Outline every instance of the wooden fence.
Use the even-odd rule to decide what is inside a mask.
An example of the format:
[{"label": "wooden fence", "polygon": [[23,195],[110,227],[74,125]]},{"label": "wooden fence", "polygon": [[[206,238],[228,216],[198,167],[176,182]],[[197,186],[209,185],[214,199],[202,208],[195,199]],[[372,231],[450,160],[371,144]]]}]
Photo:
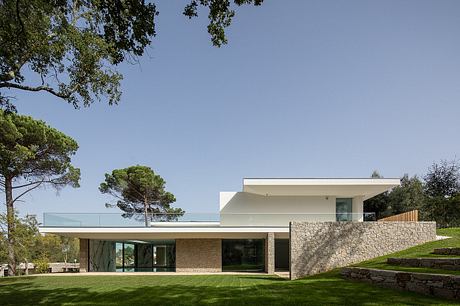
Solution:
[{"label": "wooden fence", "polygon": [[377,221],[419,221],[419,211],[417,210],[413,210],[411,211],[395,215],[380,219]]}]

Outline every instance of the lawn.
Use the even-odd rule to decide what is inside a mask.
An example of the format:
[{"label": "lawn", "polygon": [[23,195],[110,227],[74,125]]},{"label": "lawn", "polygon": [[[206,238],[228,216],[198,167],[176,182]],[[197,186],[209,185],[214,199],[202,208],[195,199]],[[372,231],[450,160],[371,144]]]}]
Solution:
[{"label": "lawn", "polygon": [[454,305],[455,302],[432,298],[412,293],[381,288],[364,283],[346,281],[339,277],[338,270],[299,280],[291,281],[274,276],[260,275],[227,275],[163,276],[159,275],[147,276],[47,276],[17,277],[0,279],[0,305],[145,305],[149,304],[170,305],[210,304],[219,305],[306,305],[409,305]]},{"label": "lawn", "polygon": [[385,269],[405,271],[433,273],[454,274],[460,275],[460,271],[436,270],[438,269],[420,268],[404,267],[385,264],[388,257],[403,257],[407,258],[428,257],[436,257],[440,258],[459,257],[457,256],[447,256],[431,254],[434,248],[455,247],[460,247],[460,228],[449,228],[447,229],[440,229],[436,232],[439,235],[452,237],[450,238],[431,242],[402,251],[363,262],[354,266],[356,266],[380,269]]},{"label": "lawn", "polygon": [[[455,302],[411,293],[382,288],[368,284],[343,280],[338,270],[306,278],[292,281],[273,276],[261,275],[198,275],[192,276],[172,275],[133,276],[129,275],[95,276],[74,275],[70,276],[40,276],[0,278],[0,305],[141,305],[153,304],[164,305],[182,305],[203,304],[226,305],[304,305],[308,304],[313,305],[459,305]],[[432,242],[403,251],[359,264],[359,266],[388,269],[393,268],[385,264],[386,258],[391,256],[406,257],[426,257],[436,247],[460,246],[460,228],[439,230],[438,234],[453,237],[445,240]],[[413,268],[394,267],[399,270],[418,270]]]}]

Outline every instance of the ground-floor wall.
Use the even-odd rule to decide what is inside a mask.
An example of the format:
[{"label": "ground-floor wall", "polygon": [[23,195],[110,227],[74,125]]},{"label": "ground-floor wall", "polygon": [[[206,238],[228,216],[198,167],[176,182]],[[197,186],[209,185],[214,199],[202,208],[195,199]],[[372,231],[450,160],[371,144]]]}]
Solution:
[{"label": "ground-floor wall", "polygon": [[[275,233],[267,233],[263,236],[258,235],[253,237],[247,235],[222,238],[183,238],[171,240],[174,248],[173,264],[167,271],[187,272],[214,272],[231,271],[266,272],[272,274],[275,270]],[[162,268],[152,266],[152,269],[145,269],[144,261],[156,260],[157,256],[149,252],[144,252],[145,246],[157,244],[162,240],[128,240],[124,241],[100,239],[80,239],[80,272],[105,272],[128,271],[166,271]],[[132,246],[134,251],[130,250],[130,257],[128,261],[126,245]],[[145,243],[134,247],[134,243]],[[280,237],[286,239],[285,234]],[[286,258],[289,256],[286,249]],[[131,264],[127,267],[126,262]]]},{"label": "ground-floor wall", "polygon": [[176,239],[176,272],[218,272],[222,271],[222,243],[221,239]]},{"label": "ground-floor wall", "polygon": [[292,222],[290,226],[290,267],[291,279],[296,279],[308,275],[324,272],[335,268],[341,267],[398,251],[436,239],[436,222]]}]

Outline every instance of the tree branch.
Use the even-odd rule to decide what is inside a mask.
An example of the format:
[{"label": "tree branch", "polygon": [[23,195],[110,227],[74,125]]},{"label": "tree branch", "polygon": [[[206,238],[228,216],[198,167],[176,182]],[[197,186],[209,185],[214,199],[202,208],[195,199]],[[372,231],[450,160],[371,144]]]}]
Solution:
[{"label": "tree branch", "polygon": [[40,184],[44,182],[44,180],[40,181],[37,181],[21,185],[11,187],[13,188],[11,189],[16,189],[30,186],[36,184]]},{"label": "tree branch", "polygon": [[43,181],[41,183],[36,185],[33,187],[28,189],[23,192],[18,196],[14,199],[13,200],[12,204],[13,203],[14,204],[18,199],[26,194],[31,191],[39,187]]},{"label": "tree branch", "polygon": [[12,88],[19,89],[27,91],[31,91],[36,92],[41,91],[45,91],[52,94],[57,97],[64,99],[66,99],[70,98],[71,94],[70,93],[66,94],[59,92],[52,88],[48,86],[36,86],[36,87],[24,85],[17,84],[9,82],[0,82],[0,88]]}]

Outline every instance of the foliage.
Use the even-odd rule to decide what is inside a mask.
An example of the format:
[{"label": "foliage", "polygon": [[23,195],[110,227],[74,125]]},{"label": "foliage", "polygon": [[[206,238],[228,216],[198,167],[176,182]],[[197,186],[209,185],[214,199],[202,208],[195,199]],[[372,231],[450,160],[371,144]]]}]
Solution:
[{"label": "foliage", "polygon": [[25,116],[5,112],[0,109],[0,188],[5,193],[7,213],[7,234],[8,242],[7,246],[9,259],[9,273],[14,273],[16,260],[14,254],[16,234],[15,229],[15,203],[25,195],[37,188],[48,185],[58,190],[63,187],[69,185],[75,188],[79,187],[80,171],[71,164],[71,158],[78,149],[78,144],[70,137],[38,120]]},{"label": "foliage", "polygon": [[439,164],[435,163],[430,167],[428,172],[425,177],[425,184],[424,189],[427,199],[423,207],[423,218],[430,220],[435,220],[440,227],[445,227],[460,226],[460,167],[457,161],[448,161],[442,160]]},{"label": "foliage", "polygon": [[121,215],[128,218],[137,217],[143,213],[144,217],[145,225],[148,226],[148,220],[168,220],[177,218],[185,213],[181,208],[172,208],[170,204],[176,201],[173,194],[165,190],[165,181],[149,167],[137,165],[122,169],[114,169],[111,174],[105,174],[105,181],[101,183],[99,189],[102,193],[112,195],[117,201],[113,204],[107,203],[106,207],[119,207],[124,213]]},{"label": "foliage", "polygon": [[[77,108],[82,105],[88,106],[96,100],[107,99],[109,104],[119,103],[121,93],[120,89],[121,73],[117,71],[116,66],[123,62],[133,63],[142,55],[156,33],[155,24],[158,13],[155,3],[146,3],[142,0],[125,0],[121,1],[101,0],[1,0],[0,5],[0,69],[0,106],[10,110],[16,110],[10,100],[5,94],[5,90],[17,90],[49,93],[68,102]],[[225,28],[229,26],[235,13],[228,0],[192,0],[185,8],[183,14],[191,18],[197,16],[199,5],[209,9],[208,17],[210,22],[208,28],[213,43],[216,47],[226,43]],[[263,0],[234,0],[237,6],[248,4],[260,5]]]},{"label": "foliage", "polygon": [[[372,198],[364,202],[364,212],[376,212],[377,219],[387,216],[401,213],[417,209],[420,213],[420,219],[428,221],[436,221],[438,227],[445,227],[460,226],[460,165],[455,161],[447,161],[443,160],[438,163],[433,163],[422,181],[416,176],[410,177],[406,174],[401,180],[401,186],[396,187],[392,190]],[[375,170],[371,177],[380,178],[381,176]]]},{"label": "foliage", "polygon": [[[48,259],[52,262],[65,262],[67,257],[71,263],[79,257],[79,242],[77,238],[65,237],[51,234],[41,235],[38,230],[38,223],[34,215],[29,215],[22,218],[15,217],[15,257],[17,265],[22,262],[32,262],[44,257]],[[0,214],[0,264],[8,261],[7,250],[7,222],[5,214]]]},{"label": "foliage", "polygon": [[421,210],[426,200],[423,188],[424,188],[423,183],[417,176],[409,177],[406,173],[401,180],[401,186],[396,187],[389,193],[388,198],[388,208],[391,214],[398,214],[416,209]]},{"label": "foliage", "polygon": [[34,261],[35,269],[35,273],[41,274],[50,272],[49,271],[49,261],[46,257],[42,257]]},{"label": "foliage", "polygon": [[[389,204],[388,197],[388,192],[384,192],[365,201],[364,204],[363,209],[365,213],[375,213],[375,219],[379,219],[385,216],[387,212]],[[371,178],[382,178],[382,176],[375,170],[374,170],[371,176]]]},{"label": "foliage", "polygon": [[[3,179],[1,182],[3,188],[7,179],[12,179],[14,183],[20,183],[12,188],[14,189],[27,188],[27,190],[38,187],[44,184],[48,184],[56,188],[60,188],[67,185],[74,187],[79,187],[80,170],[72,166],[71,161],[71,156],[74,155],[78,148],[76,141],[57,130],[49,126],[45,122],[26,116],[18,115],[0,110],[0,175]],[[14,201],[20,198],[24,194],[20,194]]]}]

